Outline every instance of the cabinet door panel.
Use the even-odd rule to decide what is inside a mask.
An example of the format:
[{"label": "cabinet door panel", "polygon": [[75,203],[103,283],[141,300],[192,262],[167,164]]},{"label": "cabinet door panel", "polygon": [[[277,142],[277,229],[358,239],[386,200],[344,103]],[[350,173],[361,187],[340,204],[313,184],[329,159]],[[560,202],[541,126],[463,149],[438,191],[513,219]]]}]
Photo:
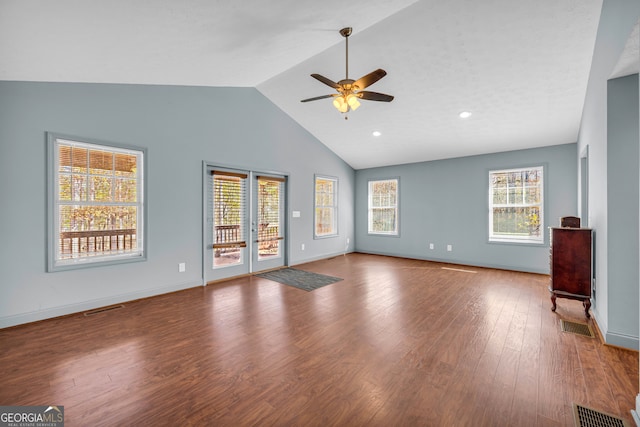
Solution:
[{"label": "cabinet door panel", "polygon": [[552,231],[552,239],[551,256],[552,260],[551,271],[552,290],[565,292],[577,295],[591,296],[591,256],[592,234],[591,229],[554,228]]}]

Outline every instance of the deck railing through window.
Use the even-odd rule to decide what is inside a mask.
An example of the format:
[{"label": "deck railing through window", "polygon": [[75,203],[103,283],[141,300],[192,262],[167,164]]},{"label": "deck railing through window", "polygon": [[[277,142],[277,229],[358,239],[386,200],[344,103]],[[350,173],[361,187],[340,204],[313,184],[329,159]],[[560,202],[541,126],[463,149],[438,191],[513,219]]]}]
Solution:
[{"label": "deck railing through window", "polygon": [[278,249],[279,241],[283,239],[279,235],[279,230],[278,225],[260,224],[258,231],[258,239],[257,241],[259,250],[261,255],[272,255],[277,253]]},{"label": "deck railing through window", "polygon": [[218,257],[224,253],[238,251],[240,247],[245,247],[246,243],[241,240],[241,232],[239,223],[234,225],[216,225],[215,228],[215,244],[214,242],[215,256]]},{"label": "deck railing through window", "polygon": [[[240,248],[246,246],[246,242],[240,242],[240,225],[223,225],[219,226],[215,226],[215,242],[213,246],[215,250],[215,256],[219,257],[221,254],[235,252]],[[258,231],[258,237],[257,241],[259,250],[262,255],[270,255],[274,250],[277,254],[278,242],[283,239],[279,235],[279,227],[266,224],[260,224]]]},{"label": "deck railing through window", "polygon": [[118,252],[125,252],[137,248],[137,242],[136,229],[116,229],[112,230],[73,231],[65,232],[60,232],[60,258],[72,258],[80,256],[89,256],[107,254]]}]

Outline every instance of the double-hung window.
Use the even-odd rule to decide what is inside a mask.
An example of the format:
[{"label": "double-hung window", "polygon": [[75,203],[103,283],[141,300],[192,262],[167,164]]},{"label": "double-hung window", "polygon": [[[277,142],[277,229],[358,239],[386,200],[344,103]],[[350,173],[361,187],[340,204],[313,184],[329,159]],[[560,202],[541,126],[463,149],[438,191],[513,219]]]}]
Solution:
[{"label": "double-hung window", "polygon": [[145,258],[144,241],[144,150],[118,146],[107,143],[97,143],[48,133],[48,160],[49,164],[48,189],[48,270],[53,271],[92,265],[119,262],[137,261]]},{"label": "double-hung window", "polygon": [[489,241],[531,243],[544,243],[544,227],[543,170],[542,166],[536,167],[489,171]]},{"label": "double-hung window", "polygon": [[314,234],[315,237],[325,237],[336,236],[338,233],[337,220],[338,198],[338,183],[337,178],[333,178],[321,176],[316,176],[315,179]]},{"label": "double-hung window", "polygon": [[398,206],[399,180],[395,177],[394,179],[378,180],[371,180],[368,184],[368,233],[371,234],[397,236],[399,228],[398,219]]}]

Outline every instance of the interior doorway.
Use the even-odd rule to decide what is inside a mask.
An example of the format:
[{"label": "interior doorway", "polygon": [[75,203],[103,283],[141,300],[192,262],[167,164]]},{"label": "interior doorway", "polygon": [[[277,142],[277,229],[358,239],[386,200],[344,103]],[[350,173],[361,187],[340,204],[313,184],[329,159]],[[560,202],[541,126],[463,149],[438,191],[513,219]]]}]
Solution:
[{"label": "interior doorway", "polygon": [[587,145],[580,156],[580,207],[581,227],[589,227],[589,147]]}]

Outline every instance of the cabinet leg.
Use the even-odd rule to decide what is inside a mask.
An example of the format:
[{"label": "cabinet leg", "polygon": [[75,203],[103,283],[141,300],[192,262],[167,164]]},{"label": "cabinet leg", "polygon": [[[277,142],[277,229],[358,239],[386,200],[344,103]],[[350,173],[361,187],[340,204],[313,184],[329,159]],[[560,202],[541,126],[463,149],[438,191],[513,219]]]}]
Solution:
[{"label": "cabinet leg", "polygon": [[589,312],[590,306],[591,308],[591,303],[590,299],[587,299],[583,301],[583,305],[585,309],[585,314],[587,318],[589,318],[591,317]]},{"label": "cabinet leg", "polygon": [[552,293],[551,296],[552,307],[551,309],[554,313],[556,310],[556,295]]}]

